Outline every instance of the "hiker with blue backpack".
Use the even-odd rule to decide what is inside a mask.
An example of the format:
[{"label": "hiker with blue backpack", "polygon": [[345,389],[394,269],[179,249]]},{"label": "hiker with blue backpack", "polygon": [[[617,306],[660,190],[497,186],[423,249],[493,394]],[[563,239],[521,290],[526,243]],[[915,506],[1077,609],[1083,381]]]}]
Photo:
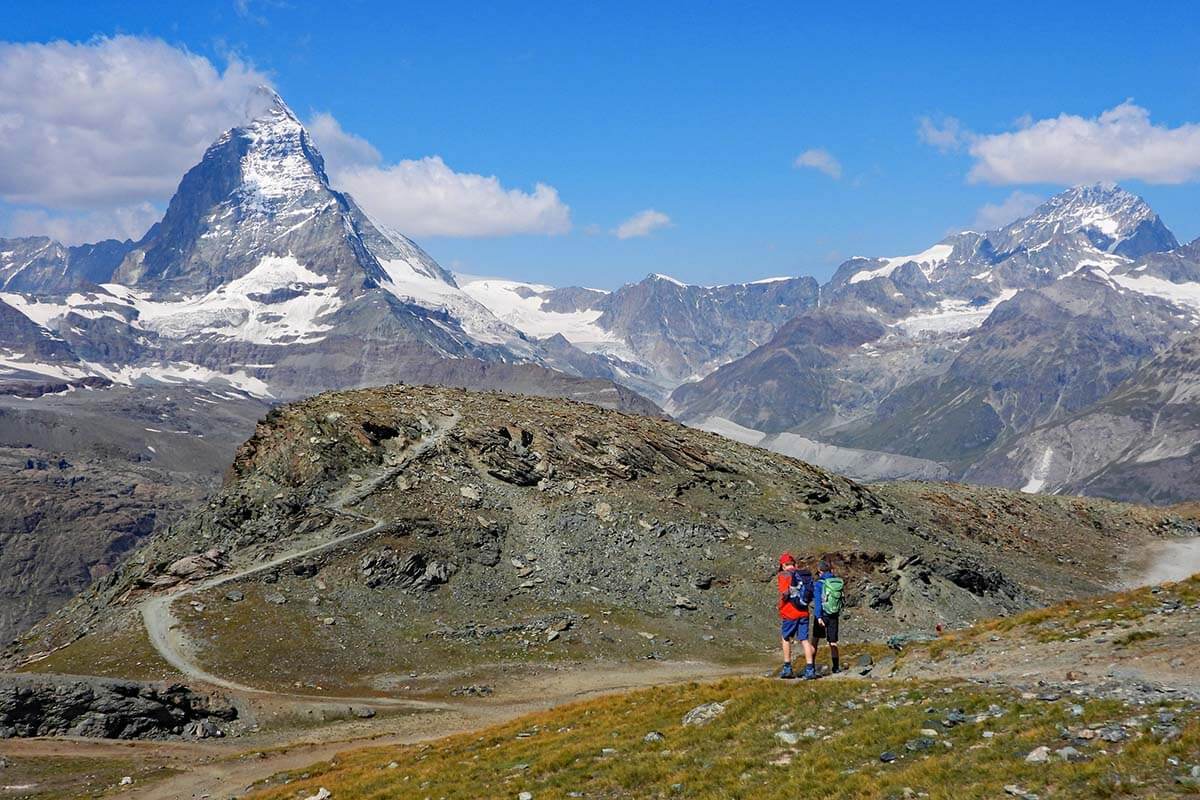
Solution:
[{"label": "hiker with blue backpack", "polygon": [[798,568],[795,558],[789,553],[783,553],[780,557],[777,577],[778,603],[784,664],[779,674],[779,678],[788,679],[799,677],[793,672],[792,659],[792,642],[800,641],[806,664],[803,676],[806,680],[816,678],[814,662],[815,651],[809,637],[809,605],[814,598],[815,585],[810,570]]},{"label": "hiker with blue backpack", "polygon": [[828,641],[831,653],[832,673],[840,673],[839,649],[838,645],[839,621],[844,583],[843,579],[833,574],[831,562],[827,559],[821,559],[818,564],[818,576],[813,590],[814,604],[812,616],[815,621],[812,627],[812,640],[813,662],[822,636]]}]

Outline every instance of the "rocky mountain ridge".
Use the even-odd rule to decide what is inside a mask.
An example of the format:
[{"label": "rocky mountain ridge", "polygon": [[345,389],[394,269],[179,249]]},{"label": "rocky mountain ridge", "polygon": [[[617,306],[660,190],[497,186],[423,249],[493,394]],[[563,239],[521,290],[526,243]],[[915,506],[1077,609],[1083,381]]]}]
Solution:
[{"label": "rocky mountain ridge", "polygon": [[[867,488],[810,465],[660,419],[625,414],[571,401],[436,388],[390,387],[322,395],[271,411],[240,449],[222,489],[21,640],[9,663],[136,624],[138,608],[162,608],[205,643],[197,656],[204,669],[250,685],[265,680],[365,687],[379,670],[396,671],[398,654],[423,669],[432,650],[400,646],[414,637],[454,651],[455,664],[472,665],[480,656],[464,631],[483,624],[504,632],[567,619],[561,656],[582,648],[596,654],[670,648],[676,655],[704,645],[703,635],[720,636],[730,654],[755,638],[764,589],[779,551],[790,550],[808,559],[835,551],[856,583],[850,603],[856,626],[866,631],[967,620],[1101,587],[1114,578],[1126,553],[1190,523],[1169,513],[1082,499],[1037,498],[996,490],[978,500],[968,486],[917,500],[911,487]],[[312,642],[301,659],[276,656],[277,646],[254,633],[268,630]],[[500,635],[506,659],[532,648],[527,634],[509,640]],[[584,623],[584,615],[613,618],[606,639]],[[1081,561],[1071,555],[1084,545],[1097,557]],[[203,608],[230,609],[214,617]]]}]

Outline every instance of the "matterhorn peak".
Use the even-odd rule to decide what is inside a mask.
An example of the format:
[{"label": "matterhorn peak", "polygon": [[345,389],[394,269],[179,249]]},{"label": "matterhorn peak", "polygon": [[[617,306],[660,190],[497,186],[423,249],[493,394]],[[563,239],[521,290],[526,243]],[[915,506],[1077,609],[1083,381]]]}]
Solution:
[{"label": "matterhorn peak", "polygon": [[247,111],[255,114],[247,123],[229,132],[231,136],[245,140],[247,145],[241,159],[242,182],[241,193],[250,205],[269,213],[278,213],[292,206],[309,208],[314,204],[313,193],[323,196],[329,193],[328,180],[324,170],[324,161],[301,122],[278,94],[268,87],[260,85],[248,102]]},{"label": "matterhorn peak", "polygon": [[241,127],[248,127],[261,120],[274,119],[289,119],[299,125],[299,120],[280,95],[268,85],[259,84],[248,96],[245,102]]}]

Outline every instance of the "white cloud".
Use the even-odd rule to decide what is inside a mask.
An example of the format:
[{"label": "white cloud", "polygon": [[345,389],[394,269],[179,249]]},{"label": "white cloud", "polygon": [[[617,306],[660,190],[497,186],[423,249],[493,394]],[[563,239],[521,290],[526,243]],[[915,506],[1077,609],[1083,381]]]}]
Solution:
[{"label": "white cloud", "polygon": [[836,180],[842,177],[842,167],[840,163],[833,155],[823,148],[811,148],[801,153],[794,161],[794,166],[798,168],[813,168]]},{"label": "white cloud", "polygon": [[621,223],[613,232],[616,237],[623,240],[633,238],[648,236],[654,231],[672,225],[669,215],[653,209],[647,209],[635,214]]},{"label": "white cloud", "polygon": [[0,226],[4,236],[18,237],[22,236],[45,235],[69,245],[100,241],[108,238],[125,239],[139,239],[162,215],[162,209],[146,202],[102,210],[86,211],[50,212],[44,209],[15,209],[5,215]]},{"label": "white cloud", "polygon": [[965,140],[970,138],[970,133],[964,130],[960,121],[956,118],[947,116],[943,118],[939,124],[929,117],[921,117],[919,121],[918,136],[920,140],[935,147],[943,152],[949,152],[957,149],[964,144]]},{"label": "white cloud", "polygon": [[221,71],[206,58],[153,39],[119,36],[76,43],[63,41],[24,44],[0,43],[0,197],[13,204],[92,211],[165,200],[171,195],[180,178],[218,134],[241,120],[247,95],[267,77],[235,59]]},{"label": "white cloud", "polygon": [[305,126],[313,138],[329,167],[333,169],[377,165],[383,160],[380,152],[364,138],[345,131],[334,117],[326,112],[318,112],[309,119]]},{"label": "white cloud", "polygon": [[982,231],[995,230],[1030,214],[1043,200],[1039,196],[1018,190],[1013,192],[1001,202],[996,204],[990,203],[984,205],[979,209],[971,226],[973,230]]},{"label": "white cloud", "polygon": [[571,230],[570,209],[561,201],[555,188],[538,182],[532,192],[504,188],[497,177],[455,172],[438,155],[414,160],[404,160],[394,165],[340,164],[330,158],[330,175],[335,185],[347,191],[372,215],[385,224],[411,236],[481,237],[520,234],[561,234]]},{"label": "white cloud", "polygon": [[571,229],[570,212],[553,187],[538,182],[531,193],[504,187],[497,177],[455,172],[438,156],[402,161],[393,165],[384,164],[380,152],[364,138],[345,131],[333,115],[318,112],[306,125],[326,160],[332,184],[349,192],[369,213],[388,226],[411,236],[479,237],[524,234],[563,234]]},{"label": "white cloud", "polygon": [[998,184],[1043,183],[1076,184],[1107,180],[1138,179],[1149,183],[1176,184],[1200,179],[1200,124],[1188,123],[1173,127],[1152,124],[1147,110],[1129,100],[1092,118],[1068,114],[1033,122],[1014,132],[972,136],[969,151],[975,162],[969,174],[970,181]]}]

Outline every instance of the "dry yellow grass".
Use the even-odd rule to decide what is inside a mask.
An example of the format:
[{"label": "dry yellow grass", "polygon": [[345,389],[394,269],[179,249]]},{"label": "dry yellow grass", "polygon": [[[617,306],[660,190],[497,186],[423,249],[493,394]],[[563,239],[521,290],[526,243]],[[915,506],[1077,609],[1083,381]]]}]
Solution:
[{"label": "dry yellow grass", "polygon": [[922,656],[936,660],[948,655],[960,655],[972,652],[979,643],[993,635],[1004,635],[1013,630],[1021,630],[1041,642],[1060,640],[1083,634],[1095,626],[1129,627],[1163,601],[1176,600],[1183,604],[1193,604],[1200,600],[1200,573],[1186,580],[1156,588],[1141,588],[1094,598],[1083,598],[1007,617],[987,620],[962,630],[951,632],[918,650]]},{"label": "dry yellow grass", "polygon": [[[663,687],[579,704],[525,717],[509,725],[420,746],[358,750],[295,775],[278,776],[252,796],[261,800],[295,800],[330,788],[334,797],[360,800],[516,798],[526,790],[537,800],[565,798],[760,798],[764,796],[866,798],[901,797],[905,790],[958,800],[1004,797],[1004,785],[1017,784],[1044,797],[1181,796],[1188,790],[1176,783],[1167,759],[1195,760],[1200,748],[1200,723],[1195,712],[1178,712],[1183,736],[1169,744],[1155,741],[1146,728],[1126,743],[1081,746],[1090,759],[1084,763],[1026,764],[1025,755],[1037,746],[1064,747],[1059,727],[1130,719],[1130,709],[1112,701],[1087,702],[1082,718],[1071,717],[1067,702],[1024,701],[1010,693],[967,686],[827,680],[800,683],[763,679],[729,679],[717,683]],[[725,702],[727,711],[704,727],[683,727],[680,719],[689,709],[706,702]],[[1001,716],[945,727],[940,724],[950,709],[961,709],[971,720],[994,704],[1006,710]],[[786,745],[775,734],[784,729],[801,735],[797,744]],[[926,750],[905,748],[935,727]],[[885,750],[898,756],[894,764],[880,762]],[[661,732],[662,741],[644,741],[650,731]]]}]

